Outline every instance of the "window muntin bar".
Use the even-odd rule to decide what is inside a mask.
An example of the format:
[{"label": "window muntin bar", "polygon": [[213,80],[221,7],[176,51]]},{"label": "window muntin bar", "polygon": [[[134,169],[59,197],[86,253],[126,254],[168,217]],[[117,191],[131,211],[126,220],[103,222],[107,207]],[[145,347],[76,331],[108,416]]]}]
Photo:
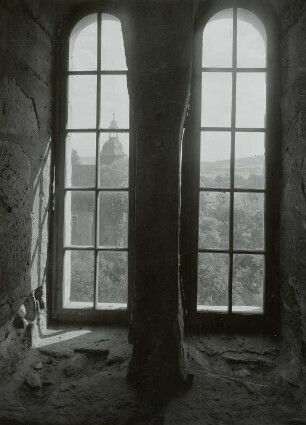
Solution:
[{"label": "window muntin bar", "polygon": [[[101,47],[101,13],[98,13],[98,26],[97,31],[98,35],[97,50],[97,69],[98,73],[97,78],[97,99],[96,122],[96,130],[99,126],[101,106],[101,76],[99,72],[101,69],[101,53],[100,55]],[[94,280],[94,309],[97,309],[98,297],[98,281],[99,277],[98,258],[98,254],[95,250]],[[98,218],[99,216],[99,195],[97,191],[95,193],[95,248],[97,247],[98,243],[100,223]],[[100,170],[99,165],[100,159],[99,155],[100,149],[100,139],[99,134],[100,133],[96,132],[96,165],[95,163],[96,177],[95,185],[97,189],[100,179]]]},{"label": "window muntin bar", "polygon": [[220,132],[221,131],[229,131],[234,130],[237,132],[264,132],[266,131],[265,128],[245,128],[233,127],[235,128],[229,127],[201,127],[201,131],[212,131],[210,132],[216,131]]},{"label": "window muntin bar", "polygon": [[[104,133],[110,133],[110,131],[109,127],[104,129],[99,129],[97,130],[93,128],[81,129],[66,129],[65,132],[68,133],[89,133],[93,132]],[[129,133],[129,129],[127,128],[119,128],[115,130],[118,133]],[[242,129],[241,131],[243,131]]]},{"label": "window muntin bar", "polygon": [[[99,71],[68,71],[67,74],[68,75],[90,75],[88,76],[93,75],[95,76],[100,75],[127,75],[127,71],[116,71],[112,70],[106,71],[101,70]],[[243,69],[244,72],[247,72],[247,69]]]},{"label": "window muntin bar", "polygon": [[[87,250],[94,251],[116,251],[121,252],[128,251],[128,247],[121,247],[123,248],[116,247],[112,247],[110,246],[105,248],[103,247],[99,247],[95,248],[92,246],[78,246],[74,245],[76,246],[66,246],[62,249],[67,250],[72,250],[70,251],[77,250],[82,250],[89,251]],[[240,251],[237,252],[240,253]]]},{"label": "window muntin bar", "polygon": [[[233,248],[232,253],[237,254],[265,254],[265,250],[249,250],[251,249],[245,250],[234,249]],[[198,251],[198,252],[205,253],[227,253],[229,252],[228,249],[203,249],[199,248]]]},{"label": "window muntin bar", "polygon": [[232,76],[232,99],[231,122],[231,148],[230,171],[230,180],[231,178],[230,187],[231,188],[230,195],[230,204],[229,227],[229,267],[228,290],[228,295],[229,313],[233,312],[232,311],[232,289],[233,267],[233,256],[232,252],[233,248],[233,236],[234,208],[234,187],[235,157],[235,133],[234,129],[236,125],[236,106],[237,98],[236,100],[237,90],[237,74],[235,71],[237,67],[237,8],[234,8],[233,17],[233,48],[232,65],[233,69]]},{"label": "window muntin bar", "polygon": [[[243,300],[237,291],[237,278],[235,258],[245,258],[265,258],[264,228],[265,204],[265,151],[266,71],[266,60],[259,59],[257,63],[248,58],[248,62],[241,62],[241,52],[246,49],[249,41],[241,43],[243,32],[239,20],[246,16],[250,20],[252,15],[234,7],[232,11],[232,49],[229,49],[232,55],[231,63],[212,61],[210,50],[208,54],[209,60],[205,62],[206,49],[211,49],[205,44],[206,30],[212,23],[223,17],[217,13],[207,25],[203,33],[202,86],[201,141],[201,154],[199,199],[198,272],[198,292],[197,311],[247,313],[263,313],[263,297],[260,292],[255,305],[243,304]],[[223,241],[228,247],[209,246],[210,240],[204,237],[211,227],[211,221],[218,219],[218,213],[227,204],[223,201],[217,205],[207,202],[203,209],[203,200],[214,199],[207,196],[218,196],[218,192],[229,195],[229,212],[222,224],[229,222],[228,243],[223,236]],[[227,288],[227,302],[220,303],[220,298],[214,306],[212,300],[204,299],[205,295],[209,297],[208,287],[213,293],[217,289],[211,286],[211,278],[217,285],[218,280],[207,272],[212,269],[211,259],[216,258],[215,270],[224,269],[218,262],[222,258],[217,255],[228,255]],[[261,223],[260,242],[256,245],[251,236],[249,240],[245,238],[242,246],[238,245],[237,232],[237,224],[242,223],[248,230],[255,215]],[[251,200],[257,198],[260,207],[241,216],[241,200]],[[243,159],[246,151],[252,161],[256,160],[257,165],[250,171],[243,166],[247,161]],[[220,143],[219,164],[218,160],[218,139],[222,135],[228,134],[230,139],[230,153],[227,146],[229,142]],[[216,78],[217,74],[226,76],[230,75],[231,91],[224,83],[220,85],[221,77]],[[205,150],[205,139],[215,141],[210,147],[207,141]],[[224,106],[231,102],[231,108],[225,111]],[[229,10],[225,10],[223,16],[229,16]],[[228,33],[228,18],[224,24]],[[209,162],[210,155],[211,164],[205,164],[205,156]],[[239,64],[238,62],[238,44],[240,48]],[[215,208],[214,215],[208,212]],[[223,96],[223,107],[219,105]],[[248,94],[253,88],[253,96]],[[221,32],[221,19],[218,27]],[[230,110],[230,122],[227,118]],[[213,31],[208,38],[213,38]],[[205,257],[208,263],[205,267]],[[216,156],[214,164],[212,158]]]},{"label": "window muntin bar", "polygon": [[[234,70],[238,73],[255,73],[253,72],[259,73],[266,72],[267,70],[267,68],[237,68]],[[204,67],[203,69],[202,67],[202,72],[216,72],[223,73],[232,72],[232,68],[212,68]]]},{"label": "window muntin bar", "polygon": [[[235,188],[235,193],[265,193],[265,189],[258,189],[240,188]],[[221,192],[226,193],[231,191],[231,189],[217,188],[205,188],[200,187],[199,190],[201,192]],[[69,190],[71,190],[70,188]],[[84,188],[83,190],[85,190]]]}]

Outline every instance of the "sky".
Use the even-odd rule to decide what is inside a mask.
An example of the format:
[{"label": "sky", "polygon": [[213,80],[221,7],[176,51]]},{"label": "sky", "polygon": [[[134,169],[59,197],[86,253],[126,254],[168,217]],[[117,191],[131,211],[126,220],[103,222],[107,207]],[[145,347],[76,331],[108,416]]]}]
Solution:
[{"label": "sky", "polygon": [[[265,128],[266,100],[266,72],[237,73],[236,120],[236,127],[245,128]],[[202,75],[202,106],[201,125],[211,127],[231,127],[232,91],[232,74],[228,72],[219,73],[205,72]],[[202,66],[212,68],[216,67],[225,68],[232,68],[233,22],[233,12],[231,8],[217,14],[209,21],[204,30],[203,37]],[[264,28],[260,20],[254,15],[244,10],[238,9],[237,36],[237,67],[264,68],[266,64],[266,37]],[[222,133],[209,134],[205,131],[202,135],[201,152],[201,161],[215,161],[230,158],[230,134]],[[236,138],[236,158],[264,154],[264,135],[255,133],[237,133]]]},{"label": "sky", "polygon": [[[97,79],[95,75],[69,76],[69,113],[68,128],[95,128],[96,122],[96,95]],[[70,38],[69,55],[69,70],[74,71],[94,71],[97,67],[97,15],[93,14],[86,17],[79,22],[73,30]],[[129,100],[125,75],[103,75],[101,79],[101,113],[100,126],[103,128],[108,128],[115,112],[118,127],[123,128],[129,128]],[[122,35],[121,24],[119,20],[107,14],[102,14],[101,51],[101,67],[103,71],[113,70],[118,71],[127,71]]]},{"label": "sky", "polygon": [[[231,125],[232,83],[232,73],[205,72],[202,78],[202,126],[217,126],[227,127]],[[265,124],[266,73],[238,73],[237,79],[236,118],[236,127],[264,128]],[[232,67],[233,12],[230,8],[215,15],[206,25],[203,35],[202,67]],[[96,128],[96,90],[97,78],[93,75],[84,75],[80,76],[69,76],[68,128]],[[237,63],[238,67],[266,67],[266,45],[264,28],[257,16],[238,8],[238,28]],[[73,30],[70,39],[69,67],[70,71],[88,71],[97,70],[97,15],[93,14],[82,19]],[[101,81],[101,106],[100,127],[108,128],[114,112],[119,128],[129,128],[129,102],[125,75],[104,75]],[[127,70],[120,21],[110,15],[102,14],[101,55],[102,70]],[[206,131],[202,136],[201,161],[213,161],[228,159],[228,135],[220,132],[208,135]],[[263,135],[249,134],[245,136],[237,135],[237,157],[264,154]],[[75,137],[74,145],[81,156],[92,156],[85,152],[84,146],[92,146],[85,137]]]},{"label": "sky", "polygon": [[[210,162],[226,160],[230,161],[231,133],[229,132],[202,132],[201,143],[201,162]],[[249,133],[237,132],[235,140],[235,158],[240,158],[254,156],[261,156],[265,154],[265,137],[264,133]]]}]

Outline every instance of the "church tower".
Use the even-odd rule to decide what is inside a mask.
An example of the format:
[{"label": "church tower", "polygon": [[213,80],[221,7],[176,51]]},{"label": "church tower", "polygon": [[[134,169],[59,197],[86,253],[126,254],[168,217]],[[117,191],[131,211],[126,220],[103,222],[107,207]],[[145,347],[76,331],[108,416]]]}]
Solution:
[{"label": "church tower", "polygon": [[128,156],[124,152],[122,144],[119,139],[117,129],[118,131],[118,127],[117,122],[115,119],[115,113],[113,113],[113,118],[110,124],[109,129],[110,131],[108,140],[104,144],[101,151],[100,158],[100,164],[105,165],[112,165],[116,160],[124,159]]}]

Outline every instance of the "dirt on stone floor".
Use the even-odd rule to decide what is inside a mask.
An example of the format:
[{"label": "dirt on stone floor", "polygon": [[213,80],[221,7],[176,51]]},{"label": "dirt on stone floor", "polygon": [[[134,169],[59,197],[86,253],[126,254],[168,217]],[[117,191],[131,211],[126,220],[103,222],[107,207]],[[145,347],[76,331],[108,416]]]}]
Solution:
[{"label": "dirt on stone floor", "polygon": [[188,391],[161,404],[155,403],[136,393],[126,382],[126,374],[131,348],[127,341],[127,329],[109,327],[105,329],[75,329],[55,332],[48,337],[43,338],[35,348],[28,351],[16,371],[3,383],[0,392],[0,425],[13,424],[38,425],[221,425],[299,425],[306,424],[306,399],[302,376],[297,376],[296,371],[280,354],[278,345],[266,339],[253,337],[195,336],[186,338],[187,359],[189,369],[194,375],[193,385]]}]

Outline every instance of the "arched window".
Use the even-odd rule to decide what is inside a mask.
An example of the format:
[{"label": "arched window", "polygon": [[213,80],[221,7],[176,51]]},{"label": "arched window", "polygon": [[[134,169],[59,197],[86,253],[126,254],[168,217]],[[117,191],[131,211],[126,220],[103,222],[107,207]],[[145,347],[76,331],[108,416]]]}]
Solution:
[{"label": "arched window", "polygon": [[63,42],[64,51],[61,56],[66,58],[64,65],[60,69],[62,108],[60,119],[60,142],[57,148],[57,224],[58,235],[56,248],[57,254],[57,271],[56,276],[58,290],[56,316],[62,318],[73,317],[75,313],[90,317],[117,314],[112,319],[127,317],[129,296],[128,281],[129,248],[130,193],[133,181],[131,169],[131,161],[129,100],[127,88],[127,71],[120,19],[107,13],[95,13],[79,19]]},{"label": "arched window", "polygon": [[[222,326],[240,320],[242,314],[249,320],[255,319],[262,324],[266,315],[271,309],[271,297],[275,298],[275,281],[277,274],[277,243],[271,240],[274,234],[272,228],[278,225],[277,200],[275,178],[278,174],[278,167],[275,163],[279,141],[273,140],[273,128],[276,122],[272,112],[273,92],[269,86],[273,71],[271,66],[271,44],[263,20],[252,11],[237,7],[231,7],[213,12],[202,26],[195,43],[195,54],[191,109],[185,148],[185,165],[183,171],[185,178],[193,187],[183,205],[183,218],[192,201],[194,226],[183,219],[183,227],[192,229],[189,237],[194,240],[189,245],[190,254],[185,250],[185,278],[189,300],[189,313],[191,317],[200,319],[204,317],[206,322],[221,318]],[[183,173],[183,192],[188,189]],[[195,170],[191,171],[191,163],[196,164]]]}]

